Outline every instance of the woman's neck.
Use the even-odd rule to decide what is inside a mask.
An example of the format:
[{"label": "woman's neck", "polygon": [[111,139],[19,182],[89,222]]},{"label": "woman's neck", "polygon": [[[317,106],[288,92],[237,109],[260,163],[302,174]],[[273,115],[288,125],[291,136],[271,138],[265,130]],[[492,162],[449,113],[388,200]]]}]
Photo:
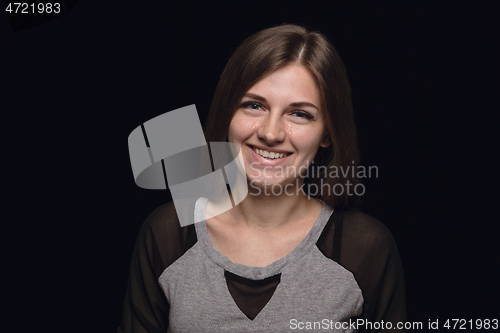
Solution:
[{"label": "woman's neck", "polygon": [[296,192],[292,195],[287,195],[285,192],[280,195],[274,195],[268,190],[267,192],[263,191],[258,192],[250,190],[246,198],[239,204],[228,212],[232,221],[243,222],[249,226],[258,229],[271,231],[286,226],[295,221],[299,221],[311,211],[311,207],[315,205],[321,205],[317,200],[307,196],[302,191]]}]

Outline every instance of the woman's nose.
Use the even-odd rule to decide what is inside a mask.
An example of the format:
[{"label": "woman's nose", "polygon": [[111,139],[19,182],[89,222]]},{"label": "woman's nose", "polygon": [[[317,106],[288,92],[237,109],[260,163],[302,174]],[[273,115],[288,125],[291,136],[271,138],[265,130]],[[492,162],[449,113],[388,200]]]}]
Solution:
[{"label": "woman's nose", "polygon": [[258,129],[257,133],[260,138],[265,140],[269,142],[279,142],[284,141],[286,135],[283,126],[281,118],[269,117],[264,120],[262,124]]}]

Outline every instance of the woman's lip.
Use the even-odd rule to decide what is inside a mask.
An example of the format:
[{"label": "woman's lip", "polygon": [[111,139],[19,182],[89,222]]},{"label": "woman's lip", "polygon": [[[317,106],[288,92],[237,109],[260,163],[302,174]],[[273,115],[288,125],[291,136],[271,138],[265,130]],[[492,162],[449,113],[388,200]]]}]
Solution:
[{"label": "woman's lip", "polygon": [[265,158],[254,151],[252,146],[248,145],[247,146],[250,151],[251,156],[253,160],[261,165],[266,166],[270,166],[272,167],[277,166],[284,163],[288,161],[288,158],[294,153],[291,153],[288,155],[282,158],[271,159]]},{"label": "woman's lip", "polygon": [[247,145],[253,149],[254,148],[255,148],[268,151],[270,152],[281,153],[292,154],[292,153],[288,151],[281,150],[277,149],[279,150],[274,149],[270,150],[267,148],[251,145]]}]

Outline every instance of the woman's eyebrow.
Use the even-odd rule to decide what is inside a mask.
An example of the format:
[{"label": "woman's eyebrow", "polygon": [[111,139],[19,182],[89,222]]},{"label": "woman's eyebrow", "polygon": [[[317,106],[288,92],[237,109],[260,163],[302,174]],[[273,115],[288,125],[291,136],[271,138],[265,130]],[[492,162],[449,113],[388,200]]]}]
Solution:
[{"label": "woman's eyebrow", "polygon": [[263,97],[262,96],[251,93],[247,93],[243,96],[246,97],[247,97],[258,100],[259,101],[266,102],[266,99]]},{"label": "woman's eyebrow", "polygon": [[[315,105],[313,103],[307,102],[293,102],[295,103],[291,103],[290,106],[295,107],[301,107],[308,106],[316,108],[319,112],[319,108]],[[243,96],[246,97],[251,98],[259,101],[266,102],[267,100],[263,97],[259,95],[252,93],[247,93]]]},{"label": "woman's eyebrow", "polygon": [[313,107],[317,109],[319,112],[319,108],[315,105],[311,103],[307,102],[294,102],[296,103],[291,103],[290,106],[295,107],[301,107],[308,106]]}]

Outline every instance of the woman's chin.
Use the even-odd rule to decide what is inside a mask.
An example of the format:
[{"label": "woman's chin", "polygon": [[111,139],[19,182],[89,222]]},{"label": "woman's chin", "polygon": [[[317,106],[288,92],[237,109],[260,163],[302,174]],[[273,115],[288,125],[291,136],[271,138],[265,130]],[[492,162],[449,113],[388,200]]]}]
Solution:
[{"label": "woman's chin", "polygon": [[290,190],[295,187],[300,186],[299,179],[273,178],[266,178],[264,179],[248,179],[248,184],[250,188],[255,190],[259,189],[261,190],[265,190],[270,193],[276,192],[277,193],[284,192],[285,188]]}]

